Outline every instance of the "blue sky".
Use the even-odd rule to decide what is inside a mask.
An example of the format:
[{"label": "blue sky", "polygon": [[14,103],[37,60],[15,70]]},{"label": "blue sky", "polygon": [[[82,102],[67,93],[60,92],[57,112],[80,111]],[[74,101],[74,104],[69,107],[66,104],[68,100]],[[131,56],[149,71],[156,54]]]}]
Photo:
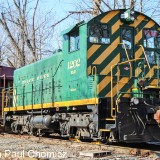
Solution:
[{"label": "blue sky", "polygon": [[[47,10],[53,9],[53,12],[55,12],[56,17],[55,21],[58,21],[63,18],[67,16],[69,11],[84,10],[82,9],[88,5],[84,5],[84,2],[88,3],[89,0],[41,0],[41,7],[46,10],[49,9]],[[156,8],[158,10],[156,11],[154,11],[155,18],[157,19],[155,19],[158,23],[160,20],[159,16],[160,15],[156,16],[156,12],[159,10],[160,10],[159,5],[160,7],[160,1],[158,0],[153,0],[147,1],[149,0],[143,0],[143,6],[145,6],[145,8],[144,13],[148,15],[152,15],[152,10]],[[78,20],[73,18],[77,16],[73,16],[67,20],[63,22],[61,22],[65,24],[66,25],[70,25]],[[136,11],[139,7],[139,6],[138,4],[136,7]],[[81,9],[79,4],[83,5]],[[83,20],[83,18],[81,15],[81,20]],[[108,1],[111,3],[112,0]],[[139,3],[138,0],[137,0],[137,4]],[[61,28],[64,28],[64,24],[63,27]],[[105,7],[102,8],[105,9]],[[60,24],[59,28],[61,26]]]},{"label": "blue sky", "polygon": [[[55,15],[54,18],[55,20],[54,21],[56,22],[67,16],[69,13],[69,11],[75,11],[75,5],[74,7],[75,0],[65,0],[67,1],[63,0],[42,0],[40,4],[40,7],[43,9],[47,11],[47,10],[51,10],[51,8],[54,15]],[[56,27],[58,31],[60,31],[64,29],[68,28],[68,26],[74,25],[72,24],[76,22],[75,21],[73,18],[69,18],[62,22]],[[79,0],[77,1],[82,1],[80,0]]]},{"label": "blue sky", "polygon": [[[52,25],[68,15],[69,13],[69,11],[77,11],[84,10],[84,8],[90,9],[91,4],[88,5],[88,6],[83,2],[87,3],[90,1],[88,0],[40,0],[40,7],[42,12],[50,11],[52,9],[53,18],[51,20]],[[56,37],[56,38],[54,37],[53,43],[56,44],[58,40],[59,42],[59,44],[61,44],[61,40],[59,36],[61,31],[62,31],[73,25],[79,21],[79,17],[78,15],[74,15],[57,25],[54,30],[54,34]],[[158,0],[153,0],[147,1],[149,0],[144,0],[144,7],[145,5],[144,14],[150,15],[149,16],[153,14],[156,15],[157,11],[160,10],[158,3],[160,4],[160,1]],[[158,22],[160,22],[160,16],[155,16],[154,20],[155,20]],[[87,17],[84,15],[82,15],[80,18],[81,22],[83,19]],[[135,6],[136,10],[139,10],[139,5],[137,5]],[[103,6],[103,10],[107,10],[106,6]],[[112,3],[112,0],[109,0],[110,3]],[[138,1],[140,0],[137,0],[137,4],[138,4]],[[155,10],[156,8],[158,10]],[[155,11],[153,12],[154,9]]]},{"label": "blue sky", "polygon": [[[42,0],[40,4],[41,4],[42,7],[44,4],[44,8],[45,10],[49,9],[47,10],[53,9],[54,12],[55,10],[58,19],[60,19],[64,17],[68,14],[68,11],[72,11],[75,10],[75,5],[74,7],[75,0],[66,0],[68,1],[62,0]],[[82,0],[77,0],[80,1]]]}]

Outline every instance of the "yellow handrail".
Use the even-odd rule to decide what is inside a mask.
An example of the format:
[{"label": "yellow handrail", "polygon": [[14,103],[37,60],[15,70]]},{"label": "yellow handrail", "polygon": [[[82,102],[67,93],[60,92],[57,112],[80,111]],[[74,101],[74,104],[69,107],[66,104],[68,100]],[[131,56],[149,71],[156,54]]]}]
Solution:
[{"label": "yellow handrail", "polygon": [[[92,68],[92,75],[94,75],[94,80],[95,92],[94,97],[95,95],[95,107],[97,103],[96,101],[97,97],[96,99],[97,93],[97,85],[96,80],[97,68],[98,67],[94,66]],[[94,73],[94,71],[95,71],[95,72]]]},{"label": "yellow handrail", "polygon": [[2,120],[4,117],[4,89],[2,89]]},{"label": "yellow handrail", "polygon": [[116,107],[117,112],[119,112],[119,108],[118,104],[121,96],[123,94],[119,94],[116,100],[116,104],[117,108]]},{"label": "yellow handrail", "polygon": [[147,57],[143,46],[142,45],[138,45],[142,48],[146,61],[147,61],[147,64],[149,68],[149,73],[151,79],[151,68]]},{"label": "yellow handrail", "polygon": [[118,63],[111,66],[111,117],[114,118],[116,117],[113,115],[113,67],[124,64],[128,63],[139,60],[144,60],[144,58],[138,58],[130,60],[124,62]]},{"label": "yellow handrail", "polygon": [[[119,43],[121,46],[122,44],[125,50],[125,53],[128,61],[130,60],[129,57],[126,47],[127,46],[123,43]],[[130,68],[130,79],[132,76],[132,66],[130,62],[129,62]]]}]

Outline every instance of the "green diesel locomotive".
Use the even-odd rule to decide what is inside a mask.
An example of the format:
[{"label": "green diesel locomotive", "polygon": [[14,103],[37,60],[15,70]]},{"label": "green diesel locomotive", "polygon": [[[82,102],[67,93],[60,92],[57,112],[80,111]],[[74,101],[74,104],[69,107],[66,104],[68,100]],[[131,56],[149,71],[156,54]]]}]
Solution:
[{"label": "green diesel locomotive", "polygon": [[61,33],[63,37],[63,48],[47,58],[16,70],[14,73],[14,87],[3,91],[3,112],[4,124],[6,131],[10,131],[16,133],[22,133],[26,132],[35,135],[57,133],[64,137],[72,137],[98,139],[111,141],[136,142],[160,142],[160,98],[159,94],[160,88],[160,26],[153,20],[149,17],[141,13],[129,9],[127,10],[115,10],[104,13],[92,19],[87,23],[81,22],[66,30]]}]

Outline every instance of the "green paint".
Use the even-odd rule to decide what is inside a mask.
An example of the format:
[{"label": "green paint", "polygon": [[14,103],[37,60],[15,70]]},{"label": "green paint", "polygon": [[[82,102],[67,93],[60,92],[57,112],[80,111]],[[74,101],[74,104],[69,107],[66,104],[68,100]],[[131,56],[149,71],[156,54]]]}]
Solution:
[{"label": "green paint", "polygon": [[[110,67],[107,67],[112,60],[113,60],[120,52],[121,56],[125,56],[124,51],[120,45],[114,46],[115,47],[111,53],[103,60],[101,64],[95,64],[94,62],[118,37],[119,39],[119,44],[121,41],[121,28],[119,27],[113,35],[112,33],[112,29],[115,24],[120,18],[121,14],[126,11],[130,16],[130,10],[120,10],[120,12],[110,20],[109,19],[108,25],[110,28],[110,44],[102,44],[88,60],[87,57],[87,51],[94,43],[88,42],[88,28],[91,24],[100,23],[101,19],[110,12],[104,13],[94,18],[87,23],[83,23],[75,24],[70,28],[61,33],[63,36],[63,43],[62,52],[57,53],[45,59],[29,65],[15,71],[14,76],[14,94],[16,95],[14,98],[15,106],[23,106],[33,104],[56,102],[60,101],[81,100],[79,99],[96,98],[94,97],[102,98],[110,92],[111,88],[111,83],[105,86],[98,95],[96,94],[97,90],[97,84],[101,83],[103,79],[107,76],[110,78]],[[143,78],[149,71],[148,67],[144,67],[144,63],[141,62],[141,65],[139,65],[139,61],[132,63],[133,76],[135,75],[135,71],[138,67],[142,69],[142,73],[138,77],[132,77],[118,92],[121,93],[125,93],[134,86],[138,90],[132,90],[134,96],[141,96],[137,84],[137,78]],[[145,20],[140,23],[136,28],[132,27],[133,48],[131,56],[130,54],[130,59],[136,58],[134,54],[139,48],[136,43],[135,37],[151,19],[146,16]],[[70,33],[77,29],[79,30],[80,40],[80,49],[69,53],[69,37]],[[120,65],[120,80],[125,77],[129,77],[130,76],[128,67],[130,66],[128,64],[124,65]],[[87,76],[87,68],[96,66],[97,70],[96,76],[91,73]],[[108,75],[101,75],[101,71],[105,69],[109,70]],[[156,72],[151,79],[147,82],[149,86],[153,78],[159,78]],[[116,79],[117,68],[115,67],[113,71],[114,78]],[[123,23],[120,27],[129,27],[129,23]],[[143,45],[143,38],[141,38],[138,43],[138,45]],[[135,11],[134,16],[137,17],[142,13],[136,12]],[[158,24],[155,24],[152,29],[156,29],[159,27]],[[114,82],[113,87],[117,85],[117,81]],[[130,21],[127,18],[126,21]],[[144,55],[141,56],[144,58]],[[120,63],[122,59],[120,59]]]},{"label": "green paint", "polygon": [[[78,26],[80,35],[80,50],[75,51],[70,53],[69,50],[69,44],[67,31],[63,37],[63,51],[55,54],[47,58],[37,62],[16,70],[14,74],[14,87],[16,95],[14,99],[15,103],[15,106],[20,106],[34,104],[46,103],[62,101],[78,100],[82,99],[93,98],[95,97],[95,93],[94,76],[87,76],[87,63],[86,59],[87,55],[87,24],[82,24]],[[68,30],[71,31],[73,30]]]}]

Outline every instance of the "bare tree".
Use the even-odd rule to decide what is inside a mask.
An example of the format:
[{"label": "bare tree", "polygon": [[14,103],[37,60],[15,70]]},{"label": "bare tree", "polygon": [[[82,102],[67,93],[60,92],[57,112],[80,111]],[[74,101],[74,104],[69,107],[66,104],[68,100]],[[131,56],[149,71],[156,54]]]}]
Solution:
[{"label": "bare tree", "polygon": [[126,8],[126,1],[124,0],[122,0],[123,8]]},{"label": "bare tree", "polygon": [[102,10],[100,8],[102,0],[93,0],[94,4],[93,11],[93,15],[94,17],[98,15],[100,13],[98,12]]},{"label": "bare tree", "polygon": [[142,12],[142,6],[143,0],[140,0],[140,10],[139,8],[140,12]]},{"label": "bare tree", "polygon": [[[1,48],[1,40],[0,42],[0,62],[2,61],[8,62],[8,64],[16,67],[20,67],[33,62],[42,58],[52,52],[54,48],[51,42],[51,38],[54,44],[58,42],[57,46],[60,46],[61,43],[58,36],[56,34],[54,41],[53,40],[53,29],[55,33],[55,27],[66,20],[70,21],[70,18],[74,19],[75,23],[85,19],[88,20],[97,15],[110,10],[117,9],[125,9],[132,8],[136,10],[142,11],[148,15],[156,18],[156,20],[160,22],[159,0],[111,0],[83,0],[74,2],[75,10],[69,11],[67,15],[63,18],[59,20],[53,21],[51,23],[51,12],[45,13],[46,14],[40,13],[39,6],[40,0],[31,1],[27,0],[1,0],[4,1],[0,3],[0,26],[5,33],[7,40],[4,41]],[[1,56],[5,52],[8,56],[7,61],[3,60],[5,56]],[[152,3],[152,5],[149,4]]]},{"label": "bare tree", "polygon": [[[94,0],[88,0],[88,3],[85,0],[85,4],[87,3],[87,8],[88,8],[94,13],[93,16],[95,16],[103,12],[105,12],[109,10],[120,9],[127,9],[129,8],[135,10],[139,10],[141,13],[142,11],[149,16],[156,18],[156,21],[160,22],[160,6],[159,8],[160,1],[158,0],[149,0],[151,1],[145,0],[112,0],[114,1],[106,0],[100,0],[102,1]],[[93,3],[89,3],[89,1],[91,2]],[[89,4],[90,6],[90,7],[88,6]],[[143,2],[143,6],[142,4]],[[86,9],[85,7],[84,9]]]},{"label": "bare tree", "polygon": [[[44,48],[44,44],[48,38],[50,38],[52,30],[51,26],[47,25],[49,21],[48,22],[47,14],[40,18],[37,14],[39,4],[39,0],[34,1],[34,7],[32,8],[29,7],[33,1],[25,0],[12,0],[12,3],[8,1],[1,8],[0,25],[1,27],[5,32],[9,40],[8,44],[6,44],[6,48],[10,54],[10,56],[7,60],[10,66],[11,65],[15,67],[20,67],[25,65],[36,61],[42,57],[43,52],[46,52],[46,49]],[[10,47],[8,47],[9,42],[11,43]],[[45,34],[43,33],[46,32]]]},{"label": "bare tree", "polygon": [[130,5],[130,9],[134,10],[135,6],[136,0],[131,0]]}]

